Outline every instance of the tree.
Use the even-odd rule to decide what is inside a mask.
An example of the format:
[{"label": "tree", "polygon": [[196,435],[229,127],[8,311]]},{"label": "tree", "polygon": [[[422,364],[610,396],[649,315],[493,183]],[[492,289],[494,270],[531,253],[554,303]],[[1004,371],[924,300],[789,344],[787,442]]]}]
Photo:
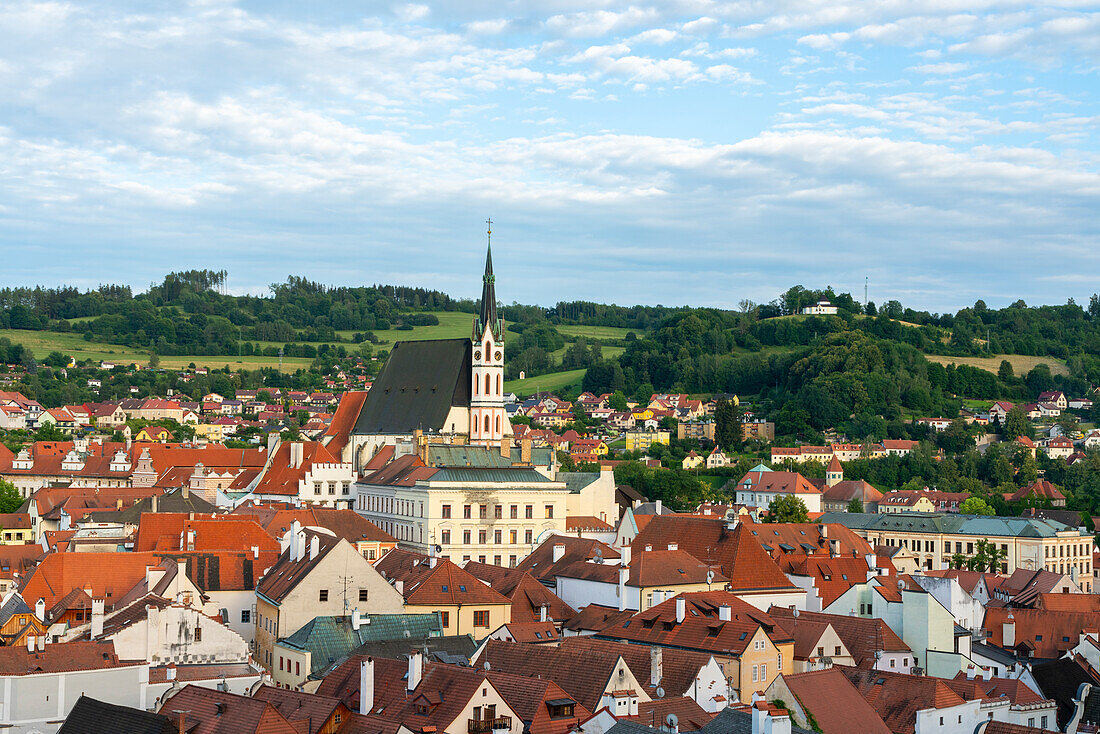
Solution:
[{"label": "tree", "polygon": [[0,513],[15,513],[25,501],[17,488],[10,482],[0,478]]},{"label": "tree", "polygon": [[1026,415],[1020,406],[1015,406],[1007,412],[1002,430],[1003,435],[1005,440],[1010,441],[1022,436],[1026,436],[1030,438],[1032,429],[1031,425]]},{"label": "tree", "polygon": [[864,513],[864,506],[862,500],[857,497],[849,501],[847,508],[847,512],[852,513]]},{"label": "tree", "polygon": [[987,503],[984,499],[972,496],[962,502],[959,508],[960,514],[969,515],[984,515],[991,516],[995,514],[994,508]]},{"label": "tree", "polygon": [[46,441],[56,442],[65,440],[65,434],[57,427],[56,423],[48,422],[43,422],[39,428],[35,431],[35,441],[39,442]]},{"label": "tree", "polygon": [[965,561],[968,569],[974,571],[995,573],[1000,570],[1001,563],[1008,555],[1007,549],[1001,549],[995,543],[985,539],[979,539],[976,544],[974,554]]},{"label": "tree", "polygon": [[998,378],[1003,382],[1008,382],[1014,378],[1014,371],[1011,363],[1007,360],[1002,360],[999,366],[998,373]]},{"label": "tree", "polygon": [[741,417],[739,407],[729,400],[720,400],[715,408],[715,443],[724,450],[730,450],[740,445],[742,441]]},{"label": "tree", "polygon": [[952,555],[949,566],[954,569],[963,569],[968,563],[969,559],[961,553],[957,552]]},{"label": "tree", "polygon": [[628,406],[626,397],[622,390],[617,390],[612,393],[609,399],[609,408],[618,412],[624,412],[628,410]]},{"label": "tree", "polygon": [[771,523],[805,523],[809,521],[807,508],[801,499],[793,495],[780,495],[771,501],[768,508],[768,513],[764,520]]}]

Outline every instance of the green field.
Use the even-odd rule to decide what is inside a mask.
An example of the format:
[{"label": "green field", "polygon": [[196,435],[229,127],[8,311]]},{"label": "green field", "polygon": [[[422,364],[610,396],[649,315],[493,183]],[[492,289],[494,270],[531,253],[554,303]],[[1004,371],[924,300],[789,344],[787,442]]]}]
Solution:
[{"label": "green field", "polygon": [[[374,335],[385,345],[400,341],[415,341],[435,339],[446,339],[467,337],[471,335],[473,322],[475,315],[462,312],[445,312],[432,312],[439,320],[439,324],[430,326],[416,326],[409,330],[390,329],[373,331]],[[343,339],[350,340],[356,331],[351,330],[337,332]]]},{"label": "green field", "polygon": [[504,387],[507,392],[512,392],[521,397],[546,390],[559,390],[572,385],[579,385],[586,371],[585,369],[552,373],[520,380],[505,381]]},{"label": "green field", "polygon": [[[146,352],[127,346],[84,341],[81,334],[9,329],[0,331],[0,337],[6,338],[29,349],[36,359],[41,359],[56,351],[72,357],[78,361],[88,360],[105,361],[123,365],[134,363],[147,366],[149,356]],[[208,368],[220,368],[228,365],[232,370],[243,369],[253,370],[262,367],[278,367],[279,357],[245,356],[239,359],[232,356],[177,355],[161,357],[161,367],[175,369],[184,368],[191,363]],[[308,358],[287,358],[283,359],[282,371],[293,372],[300,368],[308,368],[312,361]]]},{"label": "green field", "polygon": [[1037,365],[1043,363],[1047,364],[1052,374],[1068,375],[1069,371],[1064,360],[1046,356],[1012,355],[995,355],[991,357],[958,357],[934,355],[925,355],[929,361],[945,365],[953,363],[957,365],[964,364],[980,368],[993,373],[997,373],[1002,360],[1008,360],[1017,376],[1023,376]]},{"label": "green field", "polygon": [[625,339],[627,333],[632,331],[638,334],[638,330],[634,329],[615,327],[580,325],[559,325],[554,327],[561,334],[568,337],[584,337],[594,339]]}]

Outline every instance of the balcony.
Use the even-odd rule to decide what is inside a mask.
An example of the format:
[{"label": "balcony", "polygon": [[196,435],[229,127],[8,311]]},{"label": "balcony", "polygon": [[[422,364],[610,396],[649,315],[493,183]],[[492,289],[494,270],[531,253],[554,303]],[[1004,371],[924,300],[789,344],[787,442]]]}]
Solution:
[{"label": "balcony", "polygon": [[496,732],[510,730],[511,726],[511,717],[507,716],[488,719],[470,719],[468,722],[468,734],[489,734]]}]

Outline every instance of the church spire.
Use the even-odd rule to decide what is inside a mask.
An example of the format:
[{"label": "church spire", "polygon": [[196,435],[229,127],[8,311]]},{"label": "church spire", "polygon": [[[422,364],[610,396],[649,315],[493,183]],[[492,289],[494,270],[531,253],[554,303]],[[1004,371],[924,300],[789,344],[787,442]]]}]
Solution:
[{"label": "church spire", "polygon": [[479,334],[477,335],[478,339],[487,327],[497,336],[498,322],[495,291],[495,277],[493,273],[491,250],[491,219],[487,219],[488,228],[487,233],[488,241],[485,270],[483,277],[483,288],[481,302],[480,317],[478,327]]}]

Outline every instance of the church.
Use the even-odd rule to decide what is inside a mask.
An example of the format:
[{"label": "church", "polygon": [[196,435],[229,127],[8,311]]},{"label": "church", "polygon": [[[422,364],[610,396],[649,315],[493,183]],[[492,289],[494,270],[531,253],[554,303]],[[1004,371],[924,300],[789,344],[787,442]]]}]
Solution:
[{"label": "church", "polygon": [[383,447],[394,446],[396,455],[417,452],[413,436],[422,436],[433,443],[468,444],[483,446],[498,445],[513,434],[504,405],[504,367],[505,323],[498,313],[490,243],[487,250],[479,315],[473,320],[470,338],[396,342],[384,366],[364,400],[345,449],[344,460],[352,462],[358,472]]}]

